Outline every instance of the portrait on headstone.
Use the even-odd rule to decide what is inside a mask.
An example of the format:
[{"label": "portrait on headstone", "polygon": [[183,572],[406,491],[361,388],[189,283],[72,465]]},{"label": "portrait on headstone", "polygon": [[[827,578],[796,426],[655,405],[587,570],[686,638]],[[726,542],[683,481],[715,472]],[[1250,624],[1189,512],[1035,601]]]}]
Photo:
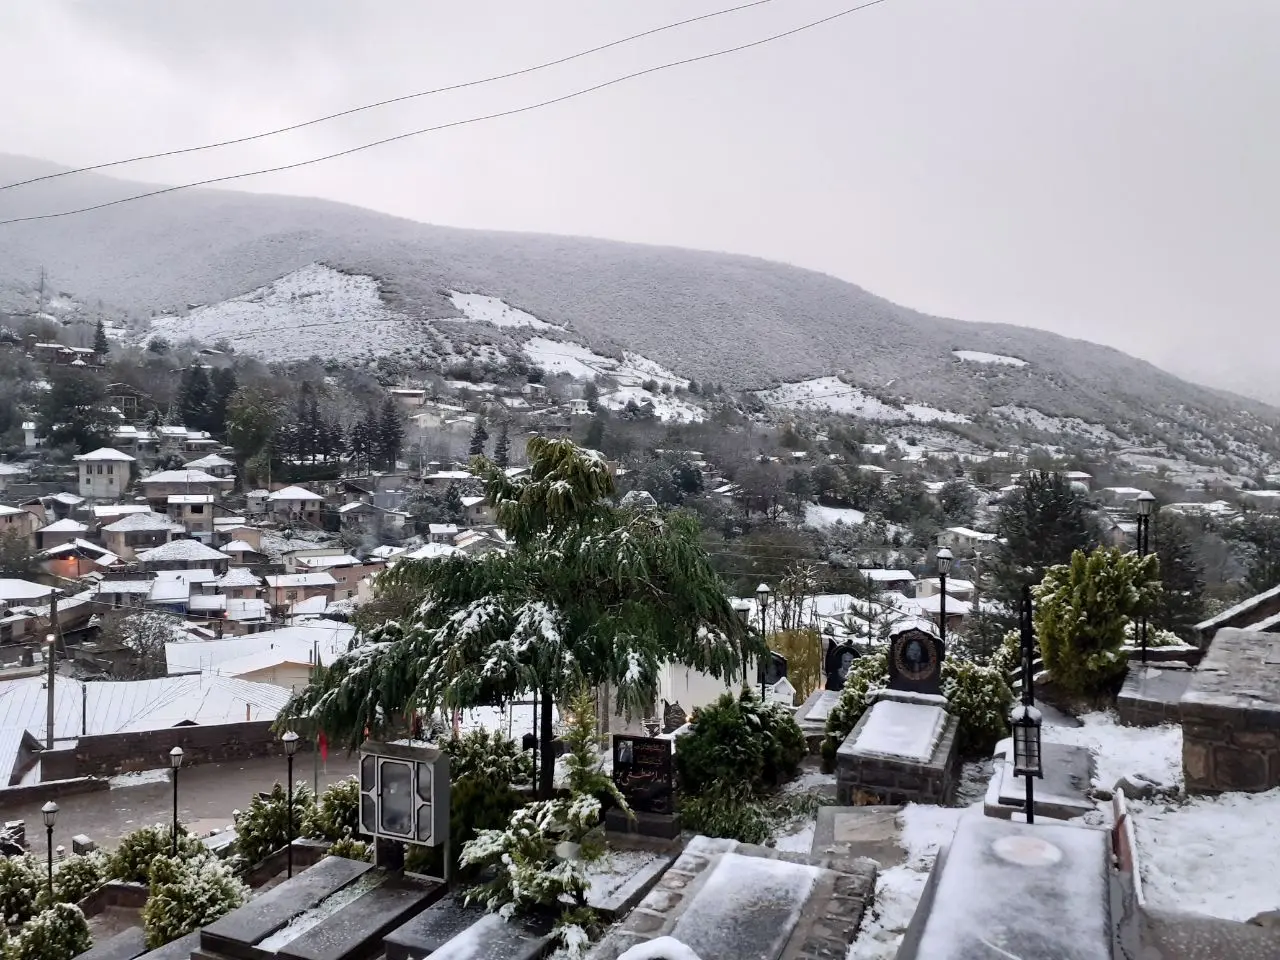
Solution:
[{"label": "portrait on headstone", "polygon": [[674,812],[674,780],[672,750],[672,740],[665,738],[642,737],[615,735],[613,739],[613,778],[629,805],[636,811],[665,814]]},{"label": "portrait on headstone", "polygon": [[938,695],[941,691],[941,668],[944,652],[941,640],[933,634],[917,627],[909,627],[891,635],[889,655],[889,688]]},{"label": "portrait on headstone", "polygon": [[828,648],[825,665],[826,669],[826,689],[830,691],[842,691],[855,662],[859,656],[857,650],[850,644],[832,644]]}]

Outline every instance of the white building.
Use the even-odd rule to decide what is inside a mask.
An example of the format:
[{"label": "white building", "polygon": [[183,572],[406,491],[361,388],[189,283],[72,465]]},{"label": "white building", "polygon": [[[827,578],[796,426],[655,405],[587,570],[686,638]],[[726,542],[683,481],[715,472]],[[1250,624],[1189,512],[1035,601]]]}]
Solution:
[{"label": "white building", "polygon": [[997,538],[995,534],[982,532],[964,527],[951,527],[940,532],[937,537],[938,547],[947,547],[965,554],[970,553],[995,542]]},{"label": "white building", "polygon": [[86,499],[118,499],[130,482],[131,466],[135,461],[134,457],[113,448],[103,447],[85,454],[74,456],[79,476],[78,493]]}]

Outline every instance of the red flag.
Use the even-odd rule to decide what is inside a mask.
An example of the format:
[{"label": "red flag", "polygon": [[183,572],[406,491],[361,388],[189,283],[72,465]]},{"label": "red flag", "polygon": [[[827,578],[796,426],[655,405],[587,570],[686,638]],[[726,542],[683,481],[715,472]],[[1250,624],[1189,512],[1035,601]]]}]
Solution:
[{"label": "red flag", "polygon": [[327,762],[327,757],[328,747],[327,738],[322,731],[319,735],[318,742],[321,759]]}]

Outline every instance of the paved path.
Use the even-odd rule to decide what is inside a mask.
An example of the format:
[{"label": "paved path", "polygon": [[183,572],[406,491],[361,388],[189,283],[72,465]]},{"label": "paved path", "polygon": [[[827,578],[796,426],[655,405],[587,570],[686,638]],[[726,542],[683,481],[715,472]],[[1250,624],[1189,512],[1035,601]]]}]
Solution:
[{"label": "paved path", "polygon": [[[167,769],[130,777],[114,778],[112,790],[56,798],[60,808],[53,841],[69,849],[72,836],[84,833],[103,847],[113,847],[122,836],[139,827],[171,821],[173,789]],[[269,790],[286,776],[283,759],[267,758],[228,763],[200,765],[182,769],[178,780],[179,820],[202,832],[230,825],[233,810],[245,808],[256,793]],[[26,820],[27,843],[35,850],[44,850],[44,830],[40,811],[43,801],[0,806],[0,820]],[[319,774],[320,789],[356,772],[357,758],[331,754]],[[295,761],[295,780],[312,781],[313,765],[309,754]]]}]

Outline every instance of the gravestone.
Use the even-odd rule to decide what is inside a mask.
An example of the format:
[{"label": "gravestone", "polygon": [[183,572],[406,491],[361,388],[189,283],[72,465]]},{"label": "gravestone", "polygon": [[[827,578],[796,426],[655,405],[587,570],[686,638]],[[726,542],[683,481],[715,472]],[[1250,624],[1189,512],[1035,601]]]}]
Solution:
[{"label": "gravestone", "polygon": [[606,812],[606,829],[670,839],[678,835],[679,829],[675,808],[673,741],[670,737],[642,737],[626,735],[613,735],[613,779],[634,813],[630,818],[615,807]]},{"label": "gravestone", "polygon": [[663,714],[662,733],[669,733],[685,725],[688,721],[688,714],[678,703],[670,704],[663,700]]},{"label": "gravestone", "polygon": [[826,724],[831,711],[838,703],[842,693],[829,690],[818,690],[811,694],[796,711],[796,720],[812,750],[818,750],[821,739],[825,737]]},{"label": "gravestone", "polygon": [[[1045,742],[1040,746],[1044,777],[1035,786],[1033,801],[1035,818],[1070,820],[1096,809],[1096,804],[1090,796],[1093,772],[1093,762],[1089,748],[1082,746]],[[985,816],[1011,819],[1014,813],[1026,812],[1025,785],[1022,777],[1014,773],[1012,739],[1004,739],[994,750],[994,770],[984,801]]]},{"label": "gravestone", "polygon": [[941,639],[930,631],[918,625],[901,628],[891,633],[888,660],[889,688],[917,693],[937,695],[941,694],[941,669],[945,654]]},{"label": "gravestone", "polygon": [[785,675],[766,688],[765,702],[794,708],[795,702],[796,689]]},{"label": "gravestone", "polygon": [[846,806],[864,803],[896,804],[908,802],[946,804],[954,791],[959,718],[946,712],[943,696],[888,689],[880,691],[875,702],[866,710],[836,752],[837,802]]},{"label": "gravestone", "polygon": [[779,680],[787,676],[788,670],[788,662],[786,657],[774,651],[769,651],[767,655],[760,660],[757,671],[757,684],[762,688],[771,687]]},{"label": "gravestone", "polygon": [[837,644],[829,643],[824,664],[824,670],[826,678],[825,690],[836,692],[842,691],[849,673],[860,654],[851,643]]}]

